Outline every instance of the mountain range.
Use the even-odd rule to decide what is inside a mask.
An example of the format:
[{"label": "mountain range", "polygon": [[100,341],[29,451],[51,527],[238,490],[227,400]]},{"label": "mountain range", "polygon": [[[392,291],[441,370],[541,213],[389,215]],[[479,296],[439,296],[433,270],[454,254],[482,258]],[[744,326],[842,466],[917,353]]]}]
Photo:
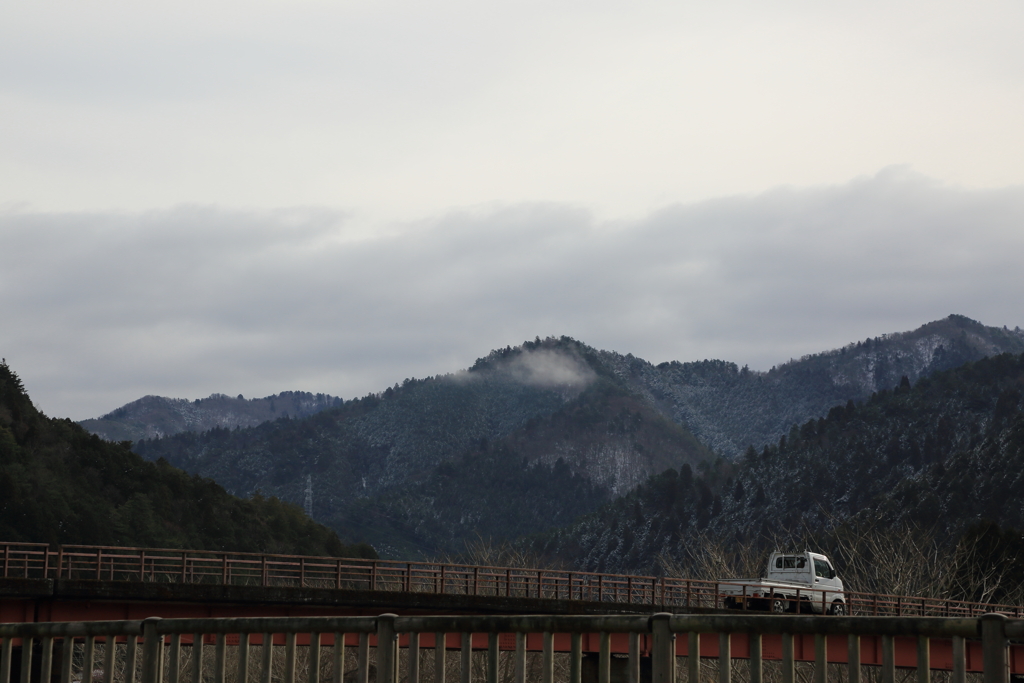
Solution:
[{"label": "mountain range", "polygon": [[148,395],[100,417],[79,422],[82,427],[108,441],[134,441],[168,436],[186,431],[201,432],[216,428],[252,427],[280,417],[306,417],[342,403],[341,399],[329,395],[295,391],[287,391],[263,398],[246,399],[241,395],[234,397],[216,393],[204,399],[187,400]]},{"label": "mountain range", "polygon": [[791,426],[826,414],[833,406],[845,404],[848,400],[862,401],[878,391],[895,387],[905,375],[911,383],[936,371],[958,367],[967,362],[1006,352],[1024,353],[1024,330],[989,327],[960,315],[952,315],[909,332],[887,334],[783,363],[766,372],[754,372],[723,361],[651,364],[628,355],[602,354],[605,361],[630,389],[640,395],[672,420],[687,427],[700,441],[726,457],[738,457],[750,444],[759,449],[789,432]]},{"label": "mountain range", "polygon": [[[908,332],[884,335],[778,365],[763,373],[718,360],[653,364],[631,355],[597,350],[571,338],[550,338],[494,351],[463,372],[404,382],[385,391],[345,402],[327,397],[309,417],[295,414],[243,428],[218,427],[139,439],[132,448],[148,460],[159,459],[217,481],[238,496],[260,492],[301,504],[311,492],[313,516],[350,542],[366,540],[386,556],[418,557],[457,552],[476,536],[500,539],[548,533],[619,501],[666,470],[704,474],[742,460],[749,446],[757,452],[791,433],[793,425],[826,417],[834,407],[867,402],[872,395],[994,354],[1024,352],[1024,331],[993,328],[961,316],[951,316]],[[125,407],[104,417],[107,424],[119,419],[125,430],[154,435],[161,427]],[[211,400],[208,420],[221,420]],[[223,398],[224,412],[240,400]]]}]

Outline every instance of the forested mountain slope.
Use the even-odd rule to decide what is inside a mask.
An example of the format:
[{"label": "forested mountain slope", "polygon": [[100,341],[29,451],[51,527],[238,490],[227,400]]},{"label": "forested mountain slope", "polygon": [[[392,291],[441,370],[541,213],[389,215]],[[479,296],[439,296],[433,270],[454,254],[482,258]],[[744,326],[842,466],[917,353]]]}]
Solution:
[{"label": "forested mountain slope", "polygon": [[[656,366],[631,354],[597,350],[575,343],[593,373],[615,378],[671,420],[685,427],[713,450],[728,457],[739,456],[748,445],[760,446],[777,440],[792,424],[825,415],[832,406],[867,398],[873,392],[894,386],[903,375],[914,381],[933,372],[1003,352],[1024,353],[1024,330],[985,326],[964,316],[952,315],[909,332],[887,334],[777,365],[768,372],[751,371],[724,360],[662,363]],[[248,400],[217,394],[193,401],[147,396],[98,418],[80,422],[84,428],[111,441],[151,439],[186,431],[201,432],[216,428],[250,427],[284,417],[298,419],[342,404],[341,399],[323,394],[284,392],[275,396]],[[511,348],[496,353],[512,353]]]},{"label": "forested mountain slope", "polygon": [[[1024,351],[1024,330],[988,327],[963,316],[953,315],[909,332],[887,334],[778,365],[767,372],[752,371],[722,360],[652,364],[631,354],[587,349],[588,363],[597,371],[617,378],[671,420],[686,427],[705,444],[720,454],[735,458],[751,443],[757,447],[777,440],[794,423],[823,415],[833,406],[851,399],[862,400],[873,392],[893,385],[904,375],[914,382],[919,377],[998,353]],[[100,417],[79,423],[88,430],[112,441],[151,439],[187,431],[201,432],[217,428],[251,427],[280,418],[303,418],[344,402],[329,395],[300,392],[284,392],[270,397],[249,400],[218,394],[194,401],[147,396]]]},{"label": "forested mountain slope", "polygon": [[404,535],[423,539],[425,547],[448,553],[462,552],[467,541],[475,538],[510,539],[565,524],[637,486],[651,474],[684,462],[699,463],[712,456],[689,433],[602,377],[581,396],[550,416],[531,419],[520,429],[497,441],[482,440],[466,453],[436,467],[427,478],[394,489],[372,501],[372,507],[386,514],[393,526],[407,530]]},{"label": "forested mountain slope", "polygon": [[101,417],[78,422],[86,430],[110,441],[137,441],[141,439],[173,435],[184,431],[201,432],[216,428],[252,427],[267,421],[283,417],[302,418],[341,404],[341,399],[329,395],[295,391],[286,391],[272,396],[247,400],[240,395],[236,397],[214,394],[204,399],[189,400],[156,396],[146,396],[123,406]]},{"label": "forested mountain slope", "polygon": [[280,420],[244,430],[219,430],[137,442],[135,450],[152,461],[161,456],[176,465],[215,479],[237,494],[263,491],[301,502],[308,483],[312,483],[313,515],[345,536],[359,527],[378,548],[392,555],[425,554],[460,548],[478,533],[506,538],[571,521],[576,516],[593,510],[611,495],[627,491],[656,471],[705,460],[712,455],[685,430],[630,393],[601,363],[593,349],[567,338],[541,340],[491,353],[464,373],[412,381],[301,420]]},{"label": "forested mountain slope", "polygon": [[151,460],[161,457],[187,470],[213,478],[238,495],[261,490],[300,504],[311,483],[314,517],[353,541],[358,528],[383,552],[399,557],[456,550],[477,533],[503,540],[564,524],[631,490],[651,475],[687,463],[693,466],[709,458],[710,450],[735,459],[747,445],[776,441],[792,424],[826,415],[831,407],[866,398],[879,387],[894,386],[904,374],[911,380],[1007,349],[1024,350],[1024,332],[987,327],[961,316],[951,316],[908,333],[893,334],[794,361],[765,372],[754,372],[723,361],[651,364],[638,358],[594,349],[569,338],[539,340],[493,352],[464,373],[414,380],[302,419],[283,419],[242,430],[217,429],[137,442],[136,451]]},{"label": "forested mountain slope", "polygon": [[21,382],[5,362],[0,362],[0,540],[8,541],[164,547],[345,556],[374,554],[369,546],[344,546],[333,531],[310,520],[300,509],[273,498],[256,497],[246,500],[231,496],[216,482],[178,470],[165,462],[149,463],[130,451],[128,444],[103,441],[69,420],[46,417],[34,407]]},{"label": "forested mountain slope", "polygon": [[939,370],[954,368],[965,363],[1001,353],[1024,353],[1024,330],[988,327],[963,316],[953,315],[908,332],[883,335],[785,363],[765,372],[755,372],[721,360],[684,363],[674,362],[654,365],[637,358],[602,351],[601,360],[634,390],[660,409],[667,417],[685,426],[707,446],[728,457],[737,457],[751,444],[758,448],[778,440],[793,424],[824,415],[834,406],[865,399],[877,391],[895,386],[904,375],[912,382]]},{"label": "forested mountain slope", "polygon": [[864,403],[834,407],[826,417],[806,422],[761,451],[751,448],[736,462],[720,460],[710,467],[673,469],[656,476],[626,496],[571,526],[532,539],[532,550],[585,569],[612,571],[657,571],[659,557],[684,558],[688,545],[698,534],[742,546],[795,533],[819,533],[840,524],[856,524],[867,519],[886,528],[908,523],[954,537],[982,520],[1011,528],[1024,528],[1024,355],[1004,354],[920,379],[913,387],[906,377],[893,389],[875,392]]}]

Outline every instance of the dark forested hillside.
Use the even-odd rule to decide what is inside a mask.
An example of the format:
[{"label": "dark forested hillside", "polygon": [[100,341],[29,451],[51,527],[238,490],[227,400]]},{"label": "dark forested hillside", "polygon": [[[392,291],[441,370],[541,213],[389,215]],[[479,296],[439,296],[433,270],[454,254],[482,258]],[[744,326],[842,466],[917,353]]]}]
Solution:
[{"label": "dark forested hillside", "polygon": [[[457,553],[463,550],[467,540],[476,538],[511,539],[569,523],[641,483],[652,473],[683,462],[699,463],[712,456],[685,430],[675,425],[611,382],[602,378],[566,406],[549,416],[531,419],[520,429],[497,441],[482,440],[461,456],[438,465],[426,479],[395,488],[365,505],[385,514],[395,528],[406,530],[398,538],[418,538],[423,551]],[[401,557],[401,545],[392,544]]]},{"label": "dark forested hillside", "polygon": [[[787,363],[767,372],[754,372],[724,361],[651,364],[639,358],[594,349],[569,338],[538,340],[492,352],[463,373],[410,381],[302,419],[280,419],[245,430],[218,429],[138,441],[134,450],[152,461],[162,457],[178,467],[213,478],[235,494],[248,495],[259,490],[300,504],[311,487],[312,515],[347,538],[364,524],[367,537],[388,555],[405,556],[454,551],[479,534],[502,540],[568,523],[574,515],[590,512],[607,500],[629,492],[651,475],[687,464],[693,468],[716,453],[731,461],[739,458],[748,444],[775,443],[794,424],[823,417],[835,406],[863,400],[881,388],[894,386],[905,375],[909,381],[1005,350],[1024,351],[1024,332],[986,327],[962,316],[951,316],[911,332],[887,335]],[[563,495],[551,502],[548,489],[528,484],[541,474],[561,484]],[[457,461],[476,474],[453,480],[446,472]]]},{"label": "dark forested hillside", "polygon": [[1024,355],[1004,354],[920,379],[914,386],[904,377],[894,388],[873,393],[864,403],[834,407],[827,416],[792,427],[777,443],[759,450],[751,448],[736,462],[721,460],[710,466],[666,471],[575,525],[533,539],[533,550],[586,569],[654,571],[659,556],[682,558],[695,535],[748,545],[762,540],[870,521],[885,528],[911,525],[954,537],[981,521],[1010,528],[1024,529]]},{"label": "dark forested hillside", "polygon": [[602,361],[631,388],[660,409],[670,419],[686,426],[702,442],[726,457],[738,457],[751,443],[758,449],[786,434],[792,424],[823,416],[834,406],[867,399],[872,393],[895,386],[904,375],[911,381],[998,353],[1024,353],[1024,330],[988,327],[963,316],[953,315],[909,332],[887,334],[784,363],[766,372],[754,372],[730,362],[716,360],[685,363],[673,362],[654,365],[635,357],[602,352]]},{"label": "dark forested hillside", "polygon": [[412,381],[302,420],[280,420],[245,430],[218,430],[138,442],[134,449],[151,461],[161,456],[182,468],[215,478],[233,492],[243,494],[259,490],[299,502],[311,482],[314,517],[346,535],[359,522],[374,544],[385,553],[401,556],[462,549],[463,542],[479,533],[503,539],[571,521],[575,516],[595,509],[612,493],[623,493],[659,470],[705,460],[712,455],[684,429],[626,390],[601,364],[593,350],[569,338],[541,340],[493,352],[465,373]]},{"label": "dark forested hillside", "polygon": [[311,521],[300,509],[273,498],[256,497],[246,500],[229,495],[216,482],[178,470],[164,461],[149,463],[130,451],[129,444],[106,442],[68,420],[47,418],[34,407],[17,375],[4,362],[0,363],[0,539],[8,541],[171,547],[217,550],[254,551],[332,555],[373,555],[369,546],[344,546],[333,531]]},{"label": "dark forested hillside", "polygon": [[[833,406],[866,399],[873,392],[894,386],[903,375],[913,382],[936,371],[957,367],[966,362],[1006,352],[1024,353],[1024,331],[986,326],[963,316],[952,315],[912,331],[886,334],[781,364],[763,373],[722,360],[652,364],[630,354],[596,350],[574,342],[576,356],[586,360],[587,371],[613,378],[671,420],[683,426],[714,451],[728,457],[738,457],[750,443],[758,447],[777,441],[793,424],[825,415]],[[278,418],[302,418],[341,404],[340,399],[322,394],[285,392],[271,397],[247,400],[218,394],[194,401],[148,396],[81,425],[109,441],[152,439],[185,431],[200,432],[216,428],[250,427]],[[475,371],[498,365],[528,346],[500,350],[479,361]],[[550,387],[558,383],[556,366],[535,365],[519,367],[520,380],[528,374],[536,381],[545,373],[555,370]],[[430,391],[420,391],[416,395],[430,400]],[[511,414],[514,421],[521,411],[513,407]]]},{"label": "dark forested hillside", "polygon": [[222,394],[214,394],[204,399],[187,400],[154,396],[146,396],[123,406],[101,417],[78,422],[86,430],[110,441],[132,441],[171,435],[186,431],[201,432],[216,428],[252,427],[269,420],[281,418],[302,418],[341,404],[341,399],[329,395],[295,391],[288,391],[262,398],[246,399],[242,396],[233,397]]}]

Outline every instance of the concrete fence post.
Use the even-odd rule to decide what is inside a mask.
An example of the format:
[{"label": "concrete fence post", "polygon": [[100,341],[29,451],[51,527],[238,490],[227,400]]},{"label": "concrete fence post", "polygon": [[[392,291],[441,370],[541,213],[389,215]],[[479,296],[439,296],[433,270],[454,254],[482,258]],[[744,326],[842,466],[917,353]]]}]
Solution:
[{"label": "concrete fence post", "polygon": [[162,673],[161,661],[162,640],[156,631],[157,624],[162,620],[158,617],[149,617],[143,621],[143,640],[142,683],[161,683]]},{"label": "concrete fence post", "polygon": [[409,633],[408,652],[408,656],[407,677],[408,683],[420,683],[420,633]]},{"label": "concrete fence post", "polygon": [[794,637],[792,633],[782,633],[782,642],[781,683],[795,683],[796,679],[795,672],[795,658]]},{"label": "concrete fence post", "polygon": [[554,683],[554,658],[553,635],[551,632],[544,632],[542,638],[542,672],[541,683]]},{"label": "concrete fence post", "polygon": [[990,613],[982,616],[980,620],[983,645],[983,664],[984,668],[983,679],[984,683],[1008,683],[1007,656],[1007,639],[1005,635],[1005,624],[1007,619],[1003,614]]},{"label": "concrete fence post", "polygon": [[953,667],[951,683],[966,683],[966,645],[965,638],[960,636],[954,636],[952,640]]},{"label": "concrete fence post", "polygon": [[397,676],[397,663],[395,655],[395,644],[397,640],[394,624],[397,615],[391,613],[380,615],[377,620],[377,646],[376,650],[377,660],[377,683],[395,683]]},{"label": "concrete fence post", "polygon": [[41,653],[40,672],[39,679],[41,683],[50,683],[52,675],[53,646],[54,642],[52,637],[44,637],[41,646]]},{"label": "concrete fence post", "polygon": [[814,638],[815,657],[813,679],[814,683],[827,683],[828,677],[827,646],[827,635],[820,633],[815,633]]},{"label": "concrete fence post", "polygon": [[344,683],[345,655],[345,633],[339,632],[334,632],[334,645],[332,653],[333,657],[333,662],[332,683]]},{"label": "concrete fence post", "polygon": [[930,640],[928,636],[920,635],[917,638],[917,683],[931,683],[931,675],[930,662],[931,658],[930,651]]},{"label": "concrete fence post", "polygon": [[499,657],[500,653],[499,642],[499,633],[488,633],[488,640],[487,667],[487,683],[499,683],[500,672],[499,669]]},{"label": "concrete fence post", "polygon": [[516,639],[514,664],[513,683],[526,683],[526,633],[515,633],[515,639]]},{"label": "concrete fence post", "polygon": [[[611,683],[611,656],[610,633],[604,630],[600,635],[598,670],[598,683]],[[542,683],[550,683],[547,680]]]},{"label": "concrete fence post", "polygon": [[[460,668],[460,683],[472,683],[472,632],[462,632],[461,637]],[[384,683],[391,683],[386,681]]]},{"label": "concrete fence post", "polygon": [[894,637],[890,635],[882,635],[882,660],[881,683],[895,683],[895,652]]},{"label": "concrete fence post", "polygon": [[[283,683],[295,683],[297,635],[293,630],[285,634],[285,658],[283,676]],[[221,648],[223,640],[222,639],[223,634],[217,634],[217,650]],[[215,668],[219,668],[221,662],[223,661],[223,657],[216,657],[215,661],[216,663]],[[214,683],[224,683],[223,679],[218,679],[216,670]],[[390,680],[385,678],[385,681]]]},{"label": "concrete fence post", "polygon": [[627,683],[640,683],[640,634],[631,632],[628,636],[628,670]]},{"label": "concrete fence post", "polygon": [[0,683],[10,683],[10,678],[11,664],[13,649],[13,638],[9,637],[5,637],[0,648]]},{"label": "concrete fence post", "polygon": [[[848,675],[847,680],[851,683],[861,683],[861,643],[859,635],[850,634],[848,637]],[[964,683],[963,681],[958,683]]]},{"label": "concrete fence post", "polygon": [[[319,632],[310,632],[310,643],[308,649],[308,672],[307,683],[320,683],[321,636]],[[241,651],[241,640],[247,638],[246,634],[242,634],[240,640],[240,653]],[[240,675],[242,670],[239,669]],[[239,683],[246,683],[242,681]]]},{"label": "concrete fence post", "polygon": [[[570,672],[569,683],[581,683],[582,679],[582,634],[577,632],[571,633]],[[519,683],[519,678],[515,681]]]},{"label": "concrete fence post", "polygon": [[731,683],[732,679],[731,675],[732,669],[731,634],[726,632],[719,633],[719,683]]},{"label": "concrete fence post", "polygon": [[22,638],[21,655],[20,683],[31,683],[33,649],[34,639],[30,637]]},{"label": "concrete fence post", "polygon": [[749,677],[750,683],[763,683],[763,666],[762,637],[761,633],[748,633],[749,645]]},{"label": "concrete fence post", "polygon": [[[687,635],[688,641],[687,670],[688,682],[699,683],[701,674],[700,647],[701,637],[700,633],[690,631]],[[791,681],[783,683],[793,683]]]},{"label": "concrete fence post", "polygon": [[[70,637],[65,637],[62,646],[62,653],[60,667],[60,683],[71,683],[73,659],[74,647],[74,639]],[[130,655],[128,658],[130,661],[130,669],[126,661],[126,674],[125,679],[126,683],[135,683],[135,656],[137,652],[137,647],[132,648],[133,644],[137,646],[137,636],[129,636]]]},{"label": "concrete fence post", "polygon": [[657,613],[650,618],[650,628],[652,635],[652,651],[651,655],[652,673],[652,683],[675,683],[675,636],[670,629],[671,613]]},{"label": "concrete fence post", "polygon": [[434,671],[434,683],[445,683],[446,679],[445,673],[446,665],[446,633],[435,633]]}]

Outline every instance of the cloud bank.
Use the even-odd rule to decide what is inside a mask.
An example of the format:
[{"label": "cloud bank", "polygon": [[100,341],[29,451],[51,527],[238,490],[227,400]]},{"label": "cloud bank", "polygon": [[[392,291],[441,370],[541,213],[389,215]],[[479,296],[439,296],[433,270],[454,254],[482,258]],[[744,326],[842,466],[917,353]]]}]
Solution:
[{"label": "cloud bank", "polygon": [[496,348],[547,335],[569,335],[594,346],[661,361],[724,358],[759,369],[865,337],[905,330],[955,312],[995,325],[1022,325],[1024,188],[978,191],[946,186],[897,167],[843,185],[776,191],[668,207],[635,221],[602,222],[580,207],[561,204],[520,204],[456,211],[366,237],[340,212],[312,209],[242,212],[199,206],[141,213],[37,213],[12,209],[0,214],[0,349],[45,413],[79,419],[96,416],[146,394],[193,398],[217,392],[258,396],[293,389],[352,397],[389,386],[403,379],[456,371]]},{"label": "cloud bank", "polygon": [[522,384],[546,388],[564,387],[569,388],[584,388],[597,378],[592,369],[579,359],[564,353],[543,349],[537,350],[528,350],[517,356],[509,363],[507,371],[511,377]]},{"label": "cloud bank", "polygon": [[645,0],[638,2],[407,0],[324,2],[320,0],[179,0],[173,3],[37,1],[6,3],[0,29],[0,203],[28,202],[44,211],[145,210],[191,202],[266,208],[297,205],[357,207],[375,220],[406,220],[480,202],[542,200],[577,202],[609,216],[641,215],[670,201],[694,201],[785,184],[838,183],[894,163],[907,163],[932,177],[982,188],[1024,183],[1024,53],[1019,46],[1024,4],[1013,1],[974,3],[927,0],[837,2],[726,0],[710,3]]}]

